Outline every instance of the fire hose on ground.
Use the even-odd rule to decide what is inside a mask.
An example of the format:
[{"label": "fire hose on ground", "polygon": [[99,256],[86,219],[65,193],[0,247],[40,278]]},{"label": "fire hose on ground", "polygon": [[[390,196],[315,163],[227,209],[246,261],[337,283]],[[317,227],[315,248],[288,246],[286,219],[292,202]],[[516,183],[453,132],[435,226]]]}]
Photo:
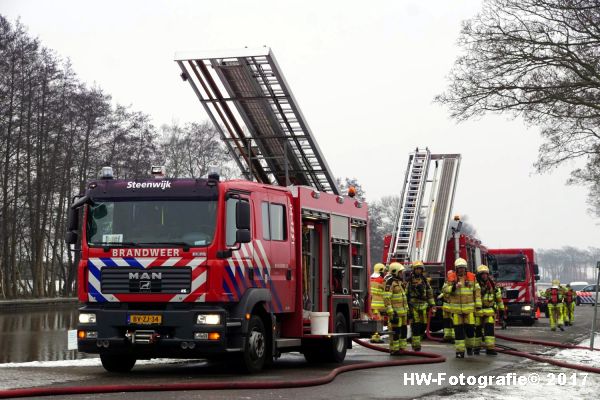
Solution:
[{"label": "fire hose on ground", "polygon": [[[532,360],[557,366],[571,369],[600,374],[600,368],[586,365],[569,363],[555,359],[541,356],[522,351],[496,346],[495,350],[501,353],[527,358]],[[598,351],[600,350],[596,348],[592,349],[582,346],[558,342],[528,339],[508,336],[501,334],[496,334],[495,337],[499,339],[516,342],[529,344],[568,349],[578,349]],[[426,331],[426,335],[428,339],[441,342],[443,340],[432,335],[430,331],[431,310],[429,310],[429,316]]]},{"label": "fire hose on ground", "polygon": [[[294,380],[288,379],[273,381],[233,381],[221,382],[217,381],[194,383],[145,384],[80,386],[29,388],[21,389],[0,390],[0,398],[18,398],[38,396],[115,393],[128,392],[190,391],[196,390],[271,389],[297,388],[323,385],[331,382],[340,374],[353,371],[377,368],[424,364],[439,363],[445,362],[445,357],[436,353],[406,351],[403,355],[415,356],[421,358],[413,358],[393,360],[378,362],[364,362],[342,366],[335,368],[325,375],[314,378]],[[388,352],[384,348],[368,344],[358,340],[354,339],[355,343],[377,351]]]},{"label": "fire hose on ground", "polygon": [[[18,398],[40,396],[134,392],[182,391],[205,390],[281,389],[317,386],[330,383],[339,375],[346,372],[376,368],[412,365],[438,363],[445,362],[446,358],[439,354],[424,352],[403,351],[403,355],[422,357],[378,362],[364,362],[342,366],[335,368],[325,375],[315,378],[295,380],[288,379],[273,381],[241,381],[185,383],[116,385],[50,387],[0,390],[0,398]],[[600,368],[578,364],[574,364],[513,349],[498,345],[495,349],[499,352],[561,367],[600,374]],[[591,350],[587,347],[556,342],[519,338],[497,334],[497,338],[509,341],[569,349],[578,349]],[[372,350],[388,353],[386,348],[361,341],[357,339],[352,339],[355,343]],[[426,333],[427,338],[434,341],[442,341],[442,339],[432,335],[430,331],[430,318],[428,318]]]}]

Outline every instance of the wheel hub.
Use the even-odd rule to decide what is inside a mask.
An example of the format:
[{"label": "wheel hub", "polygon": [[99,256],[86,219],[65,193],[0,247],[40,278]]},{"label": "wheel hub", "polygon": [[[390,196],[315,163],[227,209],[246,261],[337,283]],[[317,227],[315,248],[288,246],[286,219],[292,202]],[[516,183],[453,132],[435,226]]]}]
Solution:
[{"label": "wheel hub", "polygon": [[254,330],[250,333],[249,342],[251,353],[257,359],[262,358],[265,352],[265,344],[264,335],[260,332]]}]

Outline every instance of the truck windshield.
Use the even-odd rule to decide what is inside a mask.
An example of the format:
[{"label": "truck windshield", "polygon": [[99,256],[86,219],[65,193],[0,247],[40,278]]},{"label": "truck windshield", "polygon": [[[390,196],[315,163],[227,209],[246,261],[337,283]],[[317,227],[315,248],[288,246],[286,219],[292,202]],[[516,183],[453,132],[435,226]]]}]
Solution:
[{"label": "truck windshield", "polygon": [[174,200],[143,201],[100,201],[89,207],[87,225],[87,236],[88,244],[92,246],[124,244],[133,246],[156,245],[169,245],[208,246],[213,240],[216,222],[217,200],[189,200],[184,201]]},{"label": "truck windshield", "polygon": [[526,276],[525,267],[525,263],[515,259],[515,257],[511,257],[511,259],[503,259],[499,256],[497,259],[497,272],[498,274],[496,280],[500,282],[507,281],[513,281],[520,282],[525,281]]}]

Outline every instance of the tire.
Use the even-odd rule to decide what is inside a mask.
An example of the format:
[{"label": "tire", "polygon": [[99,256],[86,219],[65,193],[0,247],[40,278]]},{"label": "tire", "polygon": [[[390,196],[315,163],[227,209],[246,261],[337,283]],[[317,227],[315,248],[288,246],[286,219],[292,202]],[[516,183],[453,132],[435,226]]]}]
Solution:
[{"label": "tire", "polygon": [[268,348],[268,337],[263,322],[260,317],[253,314],[248,323],[248,333],[244,340],[244,346],[241,358],[241,365],[246,372],[251,373],[255,373],[261,371],[265,365],[269,353]]},{"label": "tire", "polygon": [[[312,363],[341,363],[345,358],[348,345],[348,338],[344,337],[336,337],[338,338],[328,339],[313,340],[303,346],[302,352],[307,362]],[[337,313],[334,323],[334,333],[347,333],[347,324],[345,316],[341,313]]]},{"label": "tire", "polygon": [[[330,346],[327,357],[327,361],[336,363],[340,363],[344,361],[346,355],[348,344],[348,337],[339,337],[330,340]],[[347,333],[347,324],[345,316],[341,313],[337,313],[334,323],[334,333]]]},{"label": "tire", "polygon": [[125,373],[130,371],[134,366],[136,362],[136,358],[132,356],[128,355],[115,355],[101,354],[100,357],[102,365],[106,371],[116,373]]}]

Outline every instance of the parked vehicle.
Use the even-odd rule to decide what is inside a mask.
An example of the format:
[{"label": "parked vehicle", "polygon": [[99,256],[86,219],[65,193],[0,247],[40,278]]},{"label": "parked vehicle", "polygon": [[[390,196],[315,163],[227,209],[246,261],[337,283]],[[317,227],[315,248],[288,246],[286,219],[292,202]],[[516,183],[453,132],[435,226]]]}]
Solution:
[{"label": "parked vehicle", "polygon": [[576,305],[586,304],[590,304],[595,305],[595,300],[596,286],[597,285],[594,284],[585,286],[576,292],[577,295],[576,300]]},{"label": "parked vehicle", "polygon": [[503,301],[507,310],[507,314],[508,320],[516,320],[530,325],[534,323],[536,319],[536,307],[538,303],[538,295],[536,287],[536,283],[539,279],[539,269],[535,257],[535,251],[531,248],[516,248],[512,249],[489,249],[489,255],[490,263],[497,285],[502,288]]}]

